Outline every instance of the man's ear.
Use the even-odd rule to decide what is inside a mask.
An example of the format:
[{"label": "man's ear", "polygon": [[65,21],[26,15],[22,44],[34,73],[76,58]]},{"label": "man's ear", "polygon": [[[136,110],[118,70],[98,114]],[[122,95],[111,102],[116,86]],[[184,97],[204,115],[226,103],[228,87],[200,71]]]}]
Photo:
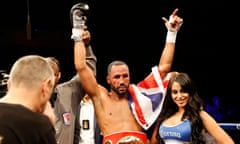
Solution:
[{"label": "man's ear", "polygon": [[108,75],[106,78],[107,83],[110,84],[110,79]]},{"label": "man's ear", "polygon": [[59,80],[61,77],[61,72],[59,72],[58,77]]},{"label": "man's ear", "polygon": [[50,78],[49,78],[43,82],[42,87],[43,98],[45,99],[46,97],[44,96],[48,96],[47,99],[50,99],[51,94],[53,90],[54,84]]}]

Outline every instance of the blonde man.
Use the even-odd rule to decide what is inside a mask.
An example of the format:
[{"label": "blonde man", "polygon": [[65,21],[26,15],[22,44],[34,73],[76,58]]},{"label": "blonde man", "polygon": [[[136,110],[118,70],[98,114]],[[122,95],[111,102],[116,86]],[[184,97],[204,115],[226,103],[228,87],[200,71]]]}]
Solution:
[{"label": "blonde man", "polygon": [[[48,117],[42,114],[45,112],[45,108],[49,109],[49,100],[53,90],[54,84],[54,73],[51,67],[44,57],[36,55],[28,55],[20,58],[16,61],[12,67],[9,75],[9,79],[7,83],[7,94],[0,99],[0,139],[0,143],[14,144],[21,143],[44,144],[56,144],[55,131],[53,125]],[[50,117],[52,118],[53,114],[50,109],[47,113],[51,115]]]}]

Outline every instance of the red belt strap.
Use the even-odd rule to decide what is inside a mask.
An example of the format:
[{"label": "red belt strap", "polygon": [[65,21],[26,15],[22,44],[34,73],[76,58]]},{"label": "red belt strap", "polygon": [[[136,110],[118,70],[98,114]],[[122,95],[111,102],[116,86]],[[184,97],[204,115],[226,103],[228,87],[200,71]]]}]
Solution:
[{"label": "red belt strap", "polygon": [[130,144],[128,143],[135,144],[147,144],[147,136],[146,134],[142,132],[129,131],[127,132],[120,132],[112,134],[105,136],[104,136],[103,140],[103,144]]}]

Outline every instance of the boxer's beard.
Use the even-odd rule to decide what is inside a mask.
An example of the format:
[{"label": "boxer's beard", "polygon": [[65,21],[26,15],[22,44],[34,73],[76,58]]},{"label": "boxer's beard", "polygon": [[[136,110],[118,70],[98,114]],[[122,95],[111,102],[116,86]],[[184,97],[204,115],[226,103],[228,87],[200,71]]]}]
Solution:
[{"label": "boxer's beard", "polygon": [[[118,94],[120,98],[121,97],[126,97],[127,93],[128,93],[128,89],[129,85],[120,84],[122,85],[115,87],[114,87],[111,83],[110,86],[111,90]],[[127,89],[123,91],[118,89],[121,87],[124,87],[123,86]]]}]

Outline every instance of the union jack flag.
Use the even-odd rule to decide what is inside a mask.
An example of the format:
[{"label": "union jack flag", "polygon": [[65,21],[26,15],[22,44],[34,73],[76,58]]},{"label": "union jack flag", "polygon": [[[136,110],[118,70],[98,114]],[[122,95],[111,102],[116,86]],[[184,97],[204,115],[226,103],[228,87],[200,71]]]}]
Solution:
[{"label": "union jack flag", "polygon": [[152,72],[142,81],[137,84],[138,85],[132,84],[129,87],[129,94],[128,98],[131,110],[132,110],[134,116],[139,124],[146,130],[151,127],[153,123],[154,123],[161,111],[163,103],[166,94],[166,90],[170,77],[169,73],[163,80],[161,77],[160,71],[159,71],[157,66],[156,66],[152,68]]}]

